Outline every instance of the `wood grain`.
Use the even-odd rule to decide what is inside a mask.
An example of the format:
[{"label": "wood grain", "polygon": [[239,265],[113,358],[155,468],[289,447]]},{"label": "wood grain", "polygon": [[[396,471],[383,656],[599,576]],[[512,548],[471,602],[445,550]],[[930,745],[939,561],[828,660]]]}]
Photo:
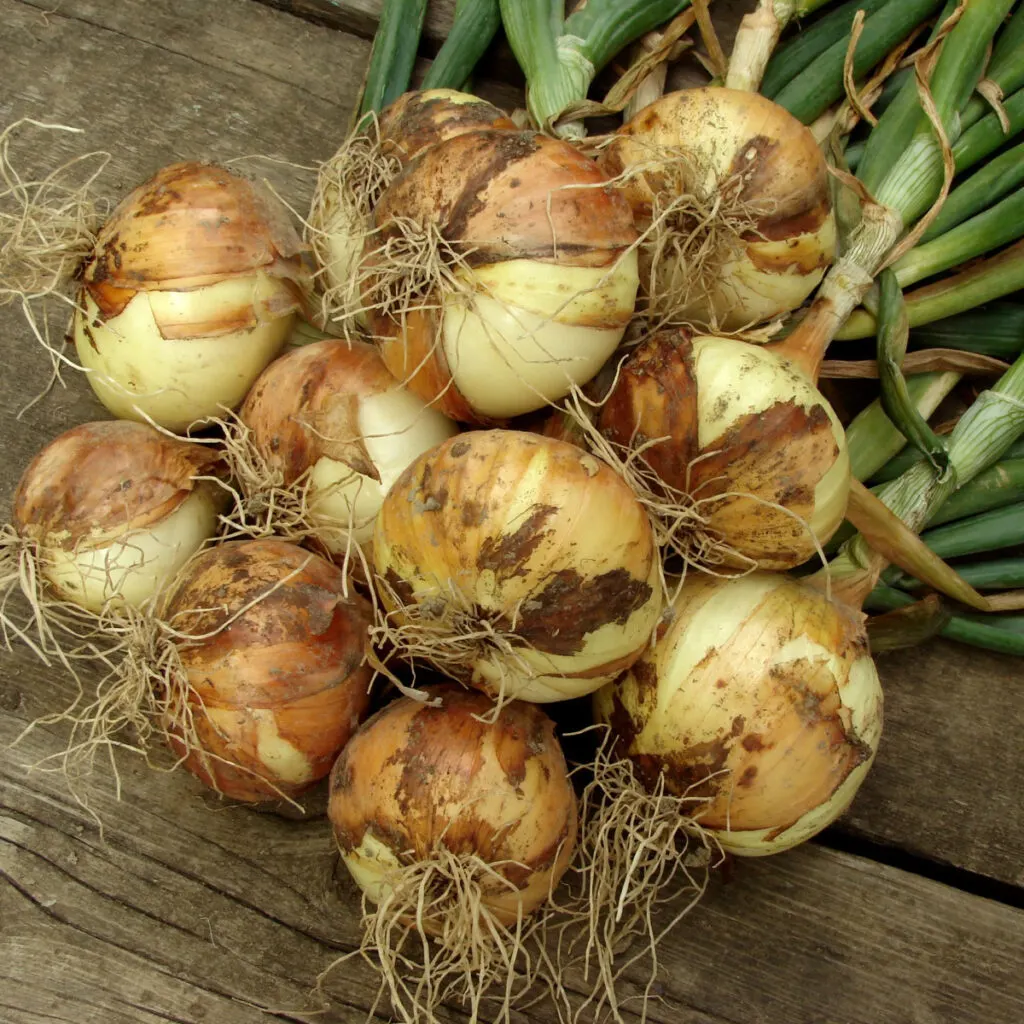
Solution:
[{"label": "wood grain", "polygon": [[[352,1023],[363,1021],[376,993],[375,975],[358,959],[337,967],[326,983],[327,1010],[314,992],[318,974],[356,944],[358,903],[350,883],[336,876],[337,863],[323,819],[292,821],[222,804],[182,773],[161,773],[122,757],[122,798],[116,801],[109,772],[101,771],[78,790],[105,826],[102,834],[59,776],[24,768],[61,751],[67,732],[58,726],[37,729],[10,748],[26,723],[61,706],[70,696],[63,677],[19,651],[0,654],[0,970],[0,1019],[6,1024],[179,1021],[236,1024],[270,1020]],[[366,41],[281,13],[253,0],[218,0],[215,18],[202,0],[61,0],[0,0],[4,88],[0,95],[0,125],[25,116],[82,127],[85,134],[32,136],[15,153],[25,174],[42,173],[73,155],[104,148],[113,156],[101,189],[113,199],[166,163],[185,158],[228,160],[259,152],[308,166],[332,153],[347,121],[369,50]],[[1024,1018],[1024,991],[1018,972],[1024,917],[1020,911],[860,858],[812,845],[771,861],[736,864],[731,881],[718,878],[704,900],[663,948],[662,1002],[652,1007],[650,1020],[673,1024],[910,1024],[1010,1024]],[[1017,661],[938,644],[881,660],[889,720],[878,763],[843,827],[869,838],[1018,885],[1024,830],[1015,784],[1024,765],[1014,726],[1024,711]],[[106,415],[76,373],[21,416],[15,415],[46,383],[48,360],[10,307],[0,309],[0,425],[6,457],[0,467],[0,514],[6,519],[16,478],[41,445],[74,424]],[[281,193],[301,204],[311,177],[281,163],[255,165]],[[551,1022],[550,1009],[540,1004],[516,1021]],[[453,1007],[445,1021],[468,1019]]]}]

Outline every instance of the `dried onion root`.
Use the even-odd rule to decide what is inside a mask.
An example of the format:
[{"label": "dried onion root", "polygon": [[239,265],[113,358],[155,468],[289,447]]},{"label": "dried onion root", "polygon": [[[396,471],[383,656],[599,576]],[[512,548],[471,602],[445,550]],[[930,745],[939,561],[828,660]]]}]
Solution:
[{"label": "dried onion root", "polygon": [[103,219],[102,204],[94,194],[94,186],[110,159],[110,153],[98,152],[80,155],[39,178],[26,177],[18,170],[11,151],[22,130],[29,127],[45,131],[77,133],[78,129],[23,118],[0,132],[0,306],[18,302],[34,336],[50,353],[55,376],[67,358],[51,340],[50,312],[55,303],[73,307],[73,281],[93,247]]},{"label": "dried onion root", "polygon": [[470,130],[482,128],[515,129],[515,125],[499,109],[475,96],[443,88],[403,94],[375,118],[369,118],[347,138],[333,157],[321,166],[305,232],[320,266],[317,285],[321,302],[320,321],[340,325],[347,337],[365,327],[360,295],[358,267],[370,235],[371,214],[382,194],[406,164],[421,151],[438,142]]},{"label": "dried onion root", "polygon": [[375,627],[375,635],[403,656],[420,659],[452,677],[487,691],[500,703],[510,697],[547,703],[591,693],[630,665],[648,645],[661,612],[660,561],[648,517],[626,485],[610,468],[568,443],[521,432],[492,430],[463,433],[417,459],[392,487],[380,510],[373,542],[373,562],[386,619]]},{"label": "dried onion root", "polygon": [[602,149],[598,160],[609,176],[620,182],[645,239],[641,247],[641,277],[648,317],[656,324],[693,324],[713,332],[741,330],[798,308],[822,279],[835,254],[836,235],[825,161],[811,133],[785,110],[758,94],[718,87],[674,91],[651,104],[620,129]]},{"label": "dried onion root", "polygon": [[473,1020],[509,1021],[513,1005],[540,979],[557,992],[560,983],[542,946],[552,892],[572,859],[577,829],[576,799],[552,722],[536,707],[518,702],[505,705],[493,720],[483,721],[492,704],[485,695],[448,686],[431,689],[427,703],[402,697],[369,719],[346,746],[332,771],[329,813],[342,860],[365,895],[363,955],[379,969],[395,1015],[409,1024],[436,1020],[435,1009],[449,997],[465,1002]]}]

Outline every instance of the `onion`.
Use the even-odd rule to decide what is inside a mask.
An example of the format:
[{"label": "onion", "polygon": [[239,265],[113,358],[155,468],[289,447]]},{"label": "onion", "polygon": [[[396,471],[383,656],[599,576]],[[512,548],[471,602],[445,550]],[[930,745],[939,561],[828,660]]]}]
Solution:
[{"label": "onion", "polygon": [[658,641],[622,678],[595,695],[595,717],[612,727],[616,753],[631,762],[640,781],[650,791],[660,780],[668,792],[701,800],[695,815],[701,828],[710,831],[725,850],[741,855],[764,855],[791,848],[828,826],[848,807],[875,757],[882,727],[882,693],[859,612],[833,602],[813,588],[780,574],[754,573],[731,581],[698,574],[687,578],[672,607],[668,628]]},{"label": "onion", "polygon": [[82,293],[73,326],[78,356],[98,397],[116,417],[150,420],[170,430],[182,431],[195,421],[236,406],[286,340],[309,285],[299,254],[303,246],[278,202],[253,184],[219,167],[182,162],[166,168],[128,195],[118,206],[98,235],[93,254],[84,267]]},{"label": "onion", "polygon": [[[407,1020],[434,1019],[432,1011],[449,993],[467,995],[474,1006],[491,982],[501,983],[507,1000],[526,931],[524,920],[542,908],[572,859],[577,829],[576,799],[552,722],[536,707],[517,701],[504,706],[491,722],[481,720],[491,707],[488,697],[452,686],[431,689],[429,703],[401,697],[368,720],[350,741],[331,772],[329,815],[344,864],[374,908],[369,914],[363,946],[378,957],[395,1009]],[[406,941],[423,954],[422,966],[409,960]],[[492,1019],[504,1019],[499,1009]]]},{"label": "onion", "polygon": [[298,795],[328,774],[338,753],[356,729],[368,708],[371,671],[367,662],[369,607],[364,600],[347,592],[345,576],[333,564],[292,544],[271,539],[227,542],[201,553],[187,567],[168,596],[161,615],[175,648],[163,725],[171,745],[189,771],[227,797],[247,801],[263,801]]},{"label": "onion", "polygon": [[412,661],[422,658],[448,674],[500,698],[511,697],[543,702],[563,700],[591,692],[630,666],[648,644],[661,610],[660,564],[649,519],[626,484],[607,466],[570,444],[526,433],[494,430],[464,433],[417,459],[392,487],[379,512],[373,543],[373,559],[383,603],[389,613],[383,636]]},{"label": "onion", "polygon": [[257,381],[239,412],[263,468],[241,482],[252,499],[266,501],[276,484],[286,492],[272,495],[274,508],[287,509],[289,499],[300,506],[297,518],[316,530],[316,536],[333,555],[346,552],[350,535],[359,545],[369,541],[380,505],[395,480],[413,459],[459,431],[455,424],[398,383],[373,347],[360,342],[324,341],[294,350],[274,361]]},{"label": "onion", "polygon": [[226,492],[214,479],[198,479],[216,473],[220,455],[203,446],[172,438],[145,424],[116,421],[83,424],[62,434],[39,453],[25,470],[14,498],[13,519],[16,547],[31,548],[33,560],[53,595],[95,613],[107,606],[144,606],[215,532]]},{"label": "onion", "polygon": [[309,236],[321,270],[325,319],[343,322],[350,318],[361,319],[357,270],[369,230],[370,215],[381,194],[408,161],[433,144],[466,131],[482,128],[514,129],[516,125],[497,108],[478,97],[448,89],[406,92],[381,112],[378,122],[364,125],[321,168],[309,218]]},{"label": "onion", "polygon": [[634,230],[629,206],[593,163],[567,143],[528,132],[473,131],[431,146],[412,161],[381,197],[374,211],[374,228],[362,271],[369,324],[390,370],[426,400],[459,421],[489,424],[538,409],[596,374],[620,340],[633,311],[638,283]]},{"label": "onion", "polygon": [[646,239],[641,251],[641,276],[651,313],[658,321],[695,323],[718,330],[735,330],[776,317],[801,305],[821,280],[835,253],[836,235],[825,160],[811,132],[785,110],[758,94],[716,86],[673,92],[650,104],[619,130],[600,156],[600,163],[610,176],[619,179]]},{"label": "onion", "polygon": [[850,483],[849,459],[844,430],[831,407],[814,385],[788,362],[758,346],[731,339],[708,336],[691,337],[683,330],[656,332],[626,359],[600,412],[599,427],[613,444],[630,452],[626,459],[642,459],[636,482],[649,505],[664,515],[670,544],[692,561],[719,561],[777,569],[791,568],[807,560],[832,536],[844,517]]}]

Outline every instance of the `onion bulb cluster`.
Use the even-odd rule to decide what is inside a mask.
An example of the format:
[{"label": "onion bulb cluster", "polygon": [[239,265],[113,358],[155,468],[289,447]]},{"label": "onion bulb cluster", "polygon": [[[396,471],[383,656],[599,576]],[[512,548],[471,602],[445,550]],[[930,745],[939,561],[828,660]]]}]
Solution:
[{"label": "onion bulb cluster", "polygon": [[350,538],[360,544],[370,541],[375,518],[386,493],[412,460],[458,432],[457,425],[402,386],[385,367],[375,347],[364,343],[327,340],[300,347],[275,360],[257,381],[240,410],[240,417],[272,480],[241,481],[244,488],[258,491],[275,482],[285,489],[300,490],[306,519],[331,554],[343,554]]},{"label": "onion bulb cluster", "polygon": [[309,238],[321,269],[325,319],[343,322],[350,320],[363,321],[359,291],[359,265],[370,229],[370,215],[385,188],[408,162],[427,147],[467,131],[484,128],[515,129],[515,124],[493,105],[473,95],[448,89],[406,92],[381,112],[377,122],[365,125],[339,147],[338,152],[321,167],[309,219]]},{"label": "onion bulb cluster", "polygon": [[198,555],[183,571],[164,603],[162,619],[172,631],[177,658],[169,674],[172,692],[165,701],[167,738],[187,769],[211,787],[230,798],[253,802],[296,796],[328,774],[338,754],[367,713],[371,672],[367,660],[370,608],[365,600],[348,592],[342,570],[318,556],[286,542],[271,539],[225,542]]},{"label": "onion bulb cluster", "polygon": [[686,551],[687,515],[698,534],[691,549],[711,547],[717,559],[769,569],[789,569],[809,559],[834,533],[844,517],[850,484],[849,458],[844,431],[831,407],[814,385],[785,360],[761,347],[729,338],[690,335],[683,330],[665,330],[652,335],[625,360],[599,414],[599,428],[617,447],[637,451],[649,470],[649,497],[654,505],[681,517],[671,533]]},{"label": "onion bulb cluster", "polygon": [[85,423],[60,435],[35,457],[23,474],[14,498],[13,526],[22,543],[31,545],[39,572],[55,597],[96,613],[106,606],[143,607],[216,531],[226,492],[217,481],[219,456],[208,447],[170,437],[145,424],[126,421]]},{"label": "onion bulb cluster", "polygon": [[99,233],[93,253],[83,268],[81,297],[73,325],[78,357],[98,398],[116,417],[151,421],[179,433],[198,420],[239,404],[260,372],[280,350],[309,291],[309,274],[301,258],[303,247],[282,204],[256,185],[218,166],[182,162],[165,168],[122,200]]},{"label": "onion bulb cluster", "polygon": [[756,93],[708,86],[670,93],[643,109],[617,132],[599,159],[607,174],[620,180],[645,239],[641,249],[641,281],[651,315],[659,320],[732,331],[773,318],[797,308],[818,285],[835,255],[836,235],[825,160],[811,132],[784,109]]},{"label": "onion bulb cluster", "polygon": [[432,664],[452,677],[497,696],[544,702],[562,700],[592,692],[628,667],[649,643],[661,610],[660,561],[649,519],[630,489],[611,468],[568,443],[512,430],[465,432],[417,459],[393,486],[380,509],[373,540],[373,564],[389,620],[388,639],[405,656]]},{"label": "onion bulb cluster", "polygon": [[616,754],[631,761],[636,775],[649,791],[661,780],[667,792],[695,799],[695,820],[727,850],[742,855],[773,854],[802,842],[834,821],[849,805],[875,757],[882,727],[882,693],[859,613],[829,600],[823,593],[782,574],[754,573],[731,580],[696,574],[688,576],[671,609],[669,624],[655,646],[618,680],[595,695],[595,718],[611,727]]},{"label": "onion bulb cluster", "polygon": [[565,142],[532,133],[489,130],[467,132],[426,149],[408,165],[384,193],[373,212],[373,234],[364,257],[364,297],[370,329],[391,372],[424,398],[458,421],[488,425],[538,409],[593,377],[616,348],[634,311],[638,283],[635,230],[630,206],[593,162]]}]

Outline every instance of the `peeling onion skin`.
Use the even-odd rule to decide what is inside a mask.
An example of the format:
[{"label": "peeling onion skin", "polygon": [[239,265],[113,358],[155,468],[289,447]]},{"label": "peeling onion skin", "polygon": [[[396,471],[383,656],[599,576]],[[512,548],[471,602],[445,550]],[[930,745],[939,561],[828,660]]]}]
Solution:
[{"label": "peeling onion skin", "polygon": [[369,900],[378,902],[387,886],[387,871],[428,858],[442,842],[452,853],[478,856],[516,888],[494,881],[485,896],[485,906],[506,926],[541,906],[558,883],[572,859],[577,832],[577,805],[564,757],[550,719],[535,706],[521,702],[506,704],[491,725],[479,720],[494,709],[486,696],[449,685],[428,691],[443,702],[438,708],[403,696],[369,718],[345,748],[332,770],[328,812],[344,863]]},{"label": "peeling onion skin", "polygon": [[177,644],[189,688],[189,700],[198,743],[187,752],[179,734],[170,729],[170,744],[190,772],[226,797],[251,803],[298,795],[328,774],[337,755],[366,715],[372,671],[366,661],[371,613],[367,602],[357,595],[344,596],[344,575],[335,565],[292,544],[272,539],[223,543],[202,553],[188,566],[165,603],[162,618],[174,628],[197,639]]},{"label": "peeling onion skin", "polygon": [[[811,131],[785,110],[759,94],[716,86],[671,92],[644,108],[619,130],[598,160],[610,177],[648,165],[622,186],[642,231],[650,222],[653,196],[677,191],[667,178],[662,161],[665,152],[684,152],[692,161],[681,184],[684,191],[713,196],[725,180],[739,172],[745,177],[739,200],[755,215],[755,226],[744,234],[736,252],[722,263],[711,288],[701,290],[680,313],[695,323],[730,331],[765,321],[797,308],[819,284],[836,254],[836,228],[831,206],[827,165]],[[657,273],[670,276],[676,268],[667,265]],[[646,280],[645,265],[642,257],[641,280]]]},{"label": "peeling onion skin", "polygon": [[167,429],[182,433],[195,421],[239,404],[258,375],[282,347],[312,286],[301,252],[305,249],[280,203],[253,183],[217,166],[182,162],[165,168],[127,196],[117,207],[98,235],[95,250],[83,269],[83,288],[73,330],[78,356],[99,399],[117,418],[151,420]]},{"label": "peeling onion skin", "polygon": [[807,527],[822,545],[827,541],[843,521],[850,485],[849,457],[844,430],[829,403],[806,377],[785,360],[758,346],[727,338],[695,336],[676,330],[658,332],[636,349],[622,365],[615,385],[601,409],[599,423],[602,433],[621,446],[638,447],[650,439],[667,439],[644,450],[644,460],[669,487],[698,499],[729,493],[719,502],[703,504],[699,510],[725,545],[765,569],[789,569],[809,560],[817,550]]},{"label": "peeling onion skin", "polygon": [[[389,488],[412,460],[458,432],[459,426],[400,385],[387,369],[376,349],[366,343],[329,340],[306,345],[277,358],[259,378],[240,409],[240,417],[252,433],[252,440],[272,468],[280,472],[285,487],[290,487],[309,473],[307,496],[312,514],[346,526],[353,522],[352,539],[361,544],[370,540],[376,514]],[[321,538],[333,554],[343,554],[346,545],[330,530]]]},{"label": "peeling onion skin", "polygon": [[594,696],[595,719],[612,727],[617,755],[630,759],[644,787],[651,789],[660,774],[669,793],[707,799],[707,804],[694,804],[697,821],[731,853],[754,856],[776,853],[799,844],[830,824],[846,810],[871,766],[881,737],[883,697],[860,614],[792,578],[777,574],[757,573],[729,580],[698,574],[688,576],[657,644],[620,679]]},{"label": "peeling onion skin", "polygon": [[403,94],[381,112],[378,123],[382,151],[385,156],[393,156],[404,165],[431,146],[469,131],[484,129],[517,130],[514,122],[496,106],[472,94],[448,89],[434,89],[423,91],[410,91]]},{"label": "peeling onion skin", "polygon": [[514,635],[514,659],[483,643],[464,664],[434,663],[444,673],[497,696],[504,688],[505,695],[540,702],[564,700],[590,693],[631,665],[649,642],[662,608],[659,557],[650,522],[628,486],[607,465],[565,442],[510,430],[470,431],[441,445],[412,464],[388,493],[378,517],[373,544],[374,571],[398,597],[404,609],[398,611],[386,587],[381,599],[400,626],[409,622],[408,608],[422,621],[444,622],[453,609],[465,609],[474,621],[487,621],[496,631]]},{"label": "peeling onion skin", "polygon": [[[405,92],[379,114],[376,133],[382,170],[387,167],[386,173],[394,173],[428,147],[464,132],[484,128],[513,130],[517,127],[501,110],[476,96],[447,89]],[[320,196],[314,201],[310,221],[313,229],[312,240],[329,289],[342,291],[358,270],[368,228],[366,216],[373,208],[380,183],[375,182],[368,188],[349,181],[355,195],[341,197],[336,178],[328,172]],[[339,176],[347,177],[351,170],[344,145],[335,158]],[[336,310],[344,316],[348,310]]]},{"label": "peeling onion skin", "polygon": [[388,265],[384,247],[402,236],[404,223],[433,227],[465,263],[452,269],[460,287],[436,285],[399,314],[370,310],[367,319],[389,369],[418,394],[458,421],[490,426],[541,407],[594,376],[617,346],[634,311],[638,281],[635,251],[628,251],[637,236],[628,204],[592,161],[567,143],[528,132],[473,131],[428,148],[412,161],[383,194],[374,211],[374,229],[363,263],[370,274],[363,290],[369,306],[373,304],[374,267]]},{"label": "peeling onion skin", "polygon": [[58,596],[97,613],[106,604],[142,607],[218,529],[218,513],[228,493],[213,480],[198,480],[202,476],[214,477],[224,473],[217,453],[209,447],[174,439],[147,425],[121,420],[82,424],[59,436],[36,455],[21,477],[14,499],[12,521],[19,536],[36,546],[40,571]]}]

